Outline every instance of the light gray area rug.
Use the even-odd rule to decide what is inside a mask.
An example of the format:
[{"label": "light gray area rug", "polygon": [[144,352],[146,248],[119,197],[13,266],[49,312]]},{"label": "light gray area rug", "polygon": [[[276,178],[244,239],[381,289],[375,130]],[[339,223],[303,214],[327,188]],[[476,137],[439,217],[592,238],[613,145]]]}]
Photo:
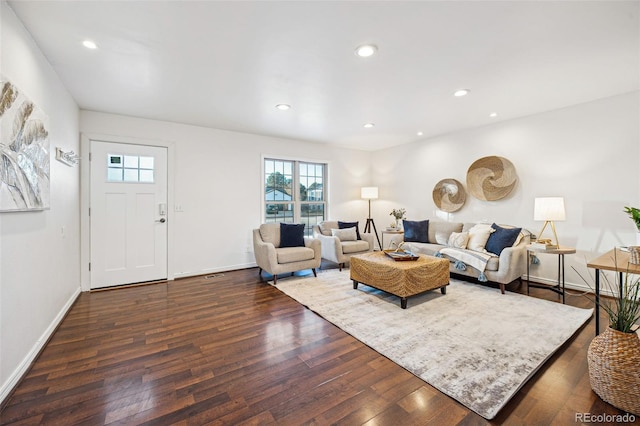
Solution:
[{"label": "light gray area rug", "polygon": [[407,309],[401,309],[399,298],[361,284],[355,291],[347,271],[320,271],[317,278],[311,277],[278,280],[277,288],[359,340],[485,418],[492,419],[509,400],[561,345],[571,337],[592,315],[592,309],[581,309],[510,292],[502,296],[499,290],[452,279],[445,296],[436,290],[409,298]]}]

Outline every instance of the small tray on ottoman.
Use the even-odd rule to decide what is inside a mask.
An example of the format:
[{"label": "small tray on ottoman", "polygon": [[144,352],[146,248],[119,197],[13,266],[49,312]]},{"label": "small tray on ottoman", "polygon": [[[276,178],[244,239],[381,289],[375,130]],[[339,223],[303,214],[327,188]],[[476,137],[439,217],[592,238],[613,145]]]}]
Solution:
[{"label": "small tray on ottoman", "polygon": [[396,261],[413,261],[418,260],[419,256],[411,252],[403,250],[399,251],[393,250],[384,250],[384,253],[391,258]]}]

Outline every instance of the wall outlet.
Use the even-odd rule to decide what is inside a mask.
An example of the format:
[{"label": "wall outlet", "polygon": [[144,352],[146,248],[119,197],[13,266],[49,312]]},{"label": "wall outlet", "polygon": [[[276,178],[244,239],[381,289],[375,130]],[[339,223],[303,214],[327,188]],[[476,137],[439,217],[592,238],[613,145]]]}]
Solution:
[{"label": "wall outlet", "polygon": [[183,212],[184,210],[183,211],[183,206],[180,204],[175,204],[174,209],[175,212]]}]

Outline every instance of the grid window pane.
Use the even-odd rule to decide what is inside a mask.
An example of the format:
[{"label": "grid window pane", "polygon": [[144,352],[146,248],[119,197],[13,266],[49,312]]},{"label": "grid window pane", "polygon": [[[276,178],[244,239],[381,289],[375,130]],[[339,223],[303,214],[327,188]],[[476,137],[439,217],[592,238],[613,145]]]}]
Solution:
[{"label": "grid window pane", "polygon": [[305,223],[305,233],[308,237],[313,234],[312,226],[325,219],[325,191],[326,165],[319,163],[311,163],[272,159],[264,159],[264,168],[265,209],[263,213],[265,222]]},{"label": "grid window pane", "polygon": [[122,182],[123,180],[123,169],[121,168],[108,168],[107,171],[107,181],[112,182]]},{"label": "grid window pane", "polygon": [[127,168],[133,168],[137,169],[139,166],[139,157],[137,156],[133,156],[125,155],[124,158],[124,167]]},{"label": "grid window pane", "polygon": [[139,157],[139,163],[140,161],[139,168],[142,169],[149,169],[153,170],[154,168],[154,157],[141,157],[143,156]]},{"label": "grid window pane", "polygon": [[139,169],[139,181],[145,183],[153,183],[154,181],[154,171],[152,170],[145,170],[141,169],[140,171]]},{"label": "grid window pane", "polygon": [[124,169],[124,181],[127,182],[137,182],[139,181],[138,170],[139,169]]},{"label": "grid window pane", "polygon": [[134,182],[149,183],[154,183],[154,157],[113,154],[107,154],[108,169],[107,174],[107,181],[112,182],[125,182],[130,183]]}]

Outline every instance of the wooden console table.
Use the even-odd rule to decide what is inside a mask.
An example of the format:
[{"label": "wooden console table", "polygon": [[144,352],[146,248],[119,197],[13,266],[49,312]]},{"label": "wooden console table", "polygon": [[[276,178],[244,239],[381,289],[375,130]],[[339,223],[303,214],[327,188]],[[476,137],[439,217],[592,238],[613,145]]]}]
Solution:
[{"label": "wooden console table", "polygon": [[608,252],[587,263],[587,267],[595,269],[595,335],[599,334],[600,317],[599,316],[600,292],[600,270],[614,271],[619,273],[619,293],[618,297],[622,297],[624,281],[624,273],[640,274],[640,265],[629,263],[630,254],[618,248],[614,248]]}]

